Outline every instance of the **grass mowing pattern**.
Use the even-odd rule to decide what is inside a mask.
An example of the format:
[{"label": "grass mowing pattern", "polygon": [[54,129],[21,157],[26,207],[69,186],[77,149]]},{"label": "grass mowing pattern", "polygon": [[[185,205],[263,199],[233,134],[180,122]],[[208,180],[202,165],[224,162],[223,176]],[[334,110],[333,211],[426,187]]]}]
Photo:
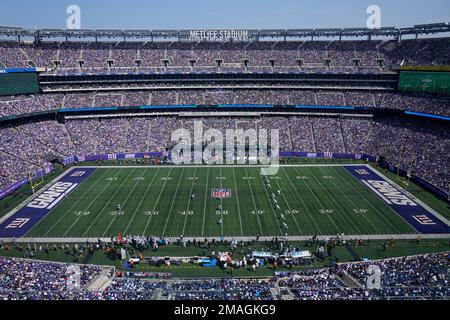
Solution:
[{"label": "grass mowing pattern", "polygon": [[[124,166],[115,168],[99,168],[73,192],[57,206],[25,236],[30,237],[111,237],[119,233],[137,235],[214,237],[223,236],[254,236],[258,234],[266,236],[294,235],[333,235],[337,233],[354,234],[401,234],[412,233],[416,231],[367,188],[340,166],[298,166],[280,167],[277,175],[268,177],[272,189],[267,187],[257,167],[223,167],[219,166],[201,167],[151,167],[133,168]],[[232,197],[220,200],[211,197],[211,188],[222,188],[232,189]],[[274,207],[270,195],[279,189],[282,194],[276,196],[280,209]],[[122,204],[122,212],[116,212],[117,204]],[[222,212],[216,210],[221,203],[223,208]],[[217,224],[222,215],[224,224]],[[288,225],[288,229],[282,228],[283,221]],[[281,220],[281,212],[286,219]],[[196,198],[191,199],[192,192]]]}]

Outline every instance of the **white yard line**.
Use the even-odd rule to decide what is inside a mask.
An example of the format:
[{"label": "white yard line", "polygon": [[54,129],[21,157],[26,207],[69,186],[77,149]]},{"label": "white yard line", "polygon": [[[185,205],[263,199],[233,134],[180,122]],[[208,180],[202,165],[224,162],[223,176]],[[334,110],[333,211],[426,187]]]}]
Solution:
[{"label": "white yard line", "polygon": [[[320,201],[316,196],[306,181],[308,179],[305,179],[303,180],[305,184],[309,190],[316,200],[319,205],[322,209],[325,209]],[[325,213],[325,214],[330,220],[336,228],[337,232],[339,232],[339,228],[336,224],[335,222],[329,214]],[[297,174],[301,174],[296,170],[298,169],[294,168]],[[312,173],[311,174],[312,176]]]},{"label": "white yard line", "polygon": [[120,190],[123,185],[126,181],[131,175],[134,171],[135,170],[131,170],[131,171],[128,175],[121,183],[117,188],[113,194],[109,199],[109,200],[102,208],[95,218],[89,225],[88,227],[83,234],[83,238],[85,236],[95,223],[101,215],[103,211],[111,202],[111,201],[117,194]]},{"label": "white yard line", "polygon": [[197,168],[195,168],[194,172],[194,176],[192,181],[190,194],[189,197],[186,210],[185,213],[185,217],[184,222],[183,229],[181,234],[184,235],[186,225],[187,221],[189,208],[190,206],[191,198],[193,190],[194,184],[195,186],[195,181]]},{"label": "white yard line", "polygon": [[[105,185],[101,192],[100,191],[97,195],[84,210],[79,210],[81,211],[85,211],[91,207],[95,202],[102,194],[111,183],[114,180],[111,180]],[[71,225],[65,232],[63,235],[63,237],[67,235],[67,234],[71,229],[79,220],[82,216],[80,215]],[[120,170],[119,170],[114,177],[118,177],[116,176],[122,171]]]},{"label": "white yard line", "polygon": [[[221,196],[220,200],[221,212],[221,221],[222,219],[221,228],[221,235],[223,238],[224,234],[224,229],[223,224],[224,226],[223,217],[223,200]],[[220,189],[222,189],[222,168],[219,169],[220,181]]]},{"label": "white yard line", "polygon": [[[362,212],[361,214],[375,230],[377,235],[378,234],[380,233],[380,230],[373,224],[371,220],[369,220]],[[358,210],[359,209],[352,200],[348,197],[346,193],[344,191],[344,194],[345,198],[349,201],[354,208],[354,209]],[[338,188],[339,188],[337,184],[334,181],[334,179],[328,179]],[[320,172],[323,174],[325,173],[319,168]],[[351,220],[351,217],[350,218]]]},{"label": "white yard line", "polygon": [[328,191],[325,185],[321,183],[320,179],[315,176],[314,173],[310,173],[319,184],[324,191],[329,195],[329,197],[339,209],[343,214],[346,220],[347,220],[352,224],[358,234],[359,233],[361,232],[357,225],[354,222],[353,224],[353,220],[346,214],[344,207],[343,209],[340,204],[335,200],[333,195]]},{"label": "white yard line", "polygon": [[323,234],[322,233],[320,229],[312,215],[308,207],[304,202],[301,195],[299,193],[297,189],[291,180],[289,176],[284,169],[282,170],[290,183],[292,187],[295,192],[306,210],[310,217],[312,222],[313,222],[316,227],[319,234]]},{"label": "white yard line", "polygon": [[125,236],[127,233],[127,231],[134,218],[136,214],[140,208],[150,189],[157,175],[158,175],[159,169],[158,169],[154,175],[150,183],[147,187],[145,192],[134,212],[131,219],[129,221],[123,233]]},{"label": "white yard line", "polygon": [[[162,187],[160,190],[160,192],[154,205],[152,211],[153,212],[155,211],[157,204],[158,204],[163,191],[167,183],[169,175],[170,175],[173,168],[171,168],[166,176],[165,175],[166,179]],[[143,233],[144,237],[147,230],[149,223],[150,223],[153,216],[153,213],[148,219],[144,230]]]},{"label": "white yard line", "polygon": [[162,236],[164,236],[165,232],[173,207],[174,203],[175,203],[175,199],[177,196],[178,191],[179,187],[184,171],[184,166],[180,175],[180,176],[179,180],[177,184],[176,190],[175,190],[171,205],[168,213],[164,228],[162,232]]},{"label": "white yard line", "polygon": [[[296,219],[294,214],[292,212],[291,207],[285,196],[284,192],[281,192],[285,202],[288,208],[291,212],[290,217],[291,215],[296,225],[299,231],[301,235],[302,233],[301,229]],[[279,190],[281,191],[282,188],[280,186],[277,179],[274,179],[277,185]]]},{"label": "white yard line", "polygon": [[[142,181],[138,179],[132,189],[128,194],[126,198],[123,203],[123,210],[125,207],[125,202],[126,204],[129,198],[133,193],[133,192],[137,186],[137,185]],[[115,214],[113,217],[113,218],[104,232],[103,231],[102,237],[104,237],[107,232],[114,222],[118,215],[119,214]],[[146,171],[145,169],[139,178],[142,178],[144,175]],[[128,177],[127,178],[128,180]]]},{"label": "white yard line", "polygon": [[236,194],[237,206],[238,213],[240,225],[241,232],[241,236],[244,236],[243,229],[242,221],[241,216],[241,214],[239,202],[238,190],[235,175],[235,171],[233,167],[232,171],[233,173],[233,177]]},{"label": "white yard line", "polygon": [[267,197],[267,201],[269,202],[269,206],[272,212],[276,223],[280,232],[280,235],[283,235],[283,231],[282,230],[279,222],[277,219],[277,217],[274,209],[273,208],[272,204],[270,202],[270,196],[267,190],[265,185],[261,174],[258,174],[259,178],[260,177],[262,185]]},{"label": "white yard line", "polygon": [[[396,229],[392,224],[379,209],[378,209],[369,201],[364,196],[360,197],[377,213],[377,215],[382,217],[385,222],[391,226],[394,231]],[[354,192],[358,193],[357,189],[343,177],[344,181],[351,187]],[[352,178],[359,182],[361,182],[360,180],[355,177],[351,174],[349,174]],[[338,176],[342,177],[339,172],[339,170],[336,170]],[[397,213],[388,206],[390,210],[394,211],[397,216]]]},{"label": "white yard line", "polygon": [[247,180],[249,187],[252,199],[254,206],[255,214],[257,218],[258,223],[260,228],[260,235],[264,234],[263,233],[262,227],[260,221],[259,216],[257,212],[258,210],[256,206],[256,204],[253,193],[251,185],[249,179],[248,180],[249,176],[247,170],[247,168],[245,168],[246,176],[247,176]]},{"label": "white yard line", "polygon": [[203,238],[204,233],[205,221],[206,215],[206,211],[207,197],[208,191],[209,173],[209,166],[207,169],[206,185],[205,190],[204,205],[203,216],[202,227],[202,231],[201,235]]},{"label": "white yard line", "polygon": [[[37,192],[26,199],[22,203],[0,219],[0,224],[10,217],[53,184],[59,180],[65,175],[74,170],[85,168],[98,168],[102,169],[115,168],[123,169],[130,168],[152,168],[156,169],[163,168],[187,168],[191,167],[202,168],[208,168],[207,179],[205,193],[205,201],[208,190],[208,179],[209,169],[216,167],[209,165],[194,165],[176,166],[172,165],[154,166],[116,166],[75,166],[62,173],[47,184]],[[341,163],[339,164],[280,164],[280,167],[325,167],[364,166],[400,190],[417,203],[421,205],[427,210],[450,227],[450,221],[444,217],[419,199],[414,196],[380,172],[374,169],[369,164],[349,164]],[[95,239],[93,238],[65,238],[65,236],[80,218],[78,218],[68,229],[62,238],[47,238],[43,237],[37,238],[26,238],[26,237],[15,239],[21,242],[40,242],[38,241],[47,242],[65,242],[71,239],[80,239],[76,241],[82,242],[86,239]],[[352,238],[389,239],[389,238],[402,239],[413,239],[417,234],[395,234],[393,235],[359,235],[347,236]],[[321,235],[322,233],[311,213],[302,199],[287,173],[285,174],[312,220],[312,221]],[[256,165],[216,165],[222,168],[228,167],[233,168],[233,176],[237,194],[237,185],[235,175],[234,168],[254,168]],[[424,234],[422,238],[446,238],[450,234],[435,235],[437,234]],[[202,238],[204,233],[206,210],[206,203],[204,207],[202,230]],[[290,240],[299,239],[309,239],[309,236],[288,236]],[[166,179],[154,207],[156,208],[167,181]],[[322,209],[324,208],[310,188],[305,180],[305,184],[311,192]],[[242,223],[239,202],[238,207],[239,219],[241,227],[241,234],[243,235]],[[62,216],[54,225],[52,225],[45,235],[62,220]],[[111,182],[110,181],[97,196],[94,201],[100,196]],[[253,202],[256,210],[256,205],[251,186],[249,184]],[[257,217],[261,233],[262,235],[262,227],[258,215]],[[146,225],[144,232],[145,233],[152,217],[150,217]],[[327,215],[336,228],[337,226],[333,219]],[[251,237],[239,237],[243,240]],[[388,220],[382,215],[383,218],[392,226]],[[2,240],[7,240],[10,238],[3,238]],[[399,215],[405,222],[405,219]],[[321,236],[325,238],[330,236]],[[26,233],[28,234],[33,228]],[[86,208],[90,208],[91,204]],[[77,201],[70,209],[78,202]],[[265,237],[261,236],[261,239]]]}]

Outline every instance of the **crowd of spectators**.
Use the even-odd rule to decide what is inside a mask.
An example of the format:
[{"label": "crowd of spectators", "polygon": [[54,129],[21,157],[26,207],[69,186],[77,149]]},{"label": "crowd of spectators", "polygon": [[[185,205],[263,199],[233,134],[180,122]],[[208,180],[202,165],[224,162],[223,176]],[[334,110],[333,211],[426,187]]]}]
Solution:
[{"label": "crowd of spectators", "polygon": [[346,106],[395,109],[450,116],[450,98],[446,96],[418,93],[368,92],[362,91],[312,90],[277,89],[223,89],[219,90],[203,89],[191,90],[187,89],[161,90],[147,90],[129,91],[123,90],[104,92],[76,93],[51,93],[28,95],[6,96],[0,97],[0,117],[36,112],[55,110],[64,108],[121,107],[151,105],[189,105],[193,104],[204,105],[229,104],[262,104],[285,105],[326,106]]},{"label": "crowd of spectators", "polygon": [[[132,273],[107,273],[110,280],[107,286],[99,290],[88,289],[101,274],[105,276],[104,267],[89,265],[77,265],[80,269],[79,286],[71,286],[73,265],[24,259],[0,257],[0,299],[55,300],[67,299],[88,300],[146,300],[160,298],[178,300],[263,300],[284,299],[317,300],[343,299],[348,300],[383,299],[448,299],[450,294],[449,281],[450,277],[449,268],[450,257],[448,252],[370,261],[333,264],[329,269],[311,269],[277,272],[274,277],[257,279],[247,278],[233,278],[186,280],[180,279],[174,280],[170,278],[161,280],[144,277],[137,277]],[[379,286],[373,287],[368,286],[369,266],[381,268]]]},{"label": "crowd of spectators", "polygon": [[42,42],[38,44],[8,42],[4,41],[0,42],[0,65],[11,68],[35,66],[48,68],[53,73],[83,73],[128,72],[180,73],[199,72],[287,72],[378,73],[388,71],[392,65],[404,63],[411,65],[449,65],[450,57],[447,49],[450,39],[423,39],[398,41],[394,40],[386,41],[377,40],[369,41],[296,41],[292,42],[264,41],[245,43],[194,43],[172,42],[147,43],[103,42]]},{"label": "crowd of spectators", "polygon": [[438,253],[436,254],[429,254],[368,262],[343,264],[337,266],[336,272],[341,274],[344,273],[350,275],[362,283],[366,283],[369,275],[367,269],[369,265],[378,266],[381,272],[381,288],[374,290],[373,294],[379,295],[381,297],[402,297],[412,299],[419,297],[426,297],[434,299],[448,299],[450,293],[450,289],[449,285],[450,277],[449,267],[450,263],[450,257],[448,253]]},{"label": "crowd of spectators", "polygon": [[26,299],[41,300],[70,299],[74,293],[73,291],[81,290],[100,274],[103,268],[93,265],[78,265],[80,273],[78,278],[68,264],[28,260],[16,258],[8,258],[0,256],[0,299]]},{"label": "crowd of spectators", "polygon": [[265,279],[220,279],[206,280],[179,281],[173,282],[171,288],[173,294],[172,298],[178,300],[271,300],[274,298],[270,289],[274,287],[275,283],[274,279],[269,280]]},{"label": "crowd of spectators", "polygon": [[224,136],[227,129],[278,129],[280,137],[280,151],[326,152],[360,154],[366,154],[385,157],[389,162],[406,170],[412,169],[412,173],[430,182],[443,190],[447,189],[450,179],[447,165],[450,161],[450,133],[443,125],[394,117],[386,118],[352,118],[301,116],[220,117],[182,117],[174,116],[154,116],[111,118],[70,119],[64,124],[49,120],[37,122],[24,122],[17,125],[0,127],[0,188],[25,177],[28,172],[34,172],[50,165],[46,160],[48,155],[63,157],[81,155],[161,151],[175,142],[171,140],[173,131],[180,128],[187,129],[193,137],[194,122],[201,121],[204,131],[210,128],[220,129]]}]

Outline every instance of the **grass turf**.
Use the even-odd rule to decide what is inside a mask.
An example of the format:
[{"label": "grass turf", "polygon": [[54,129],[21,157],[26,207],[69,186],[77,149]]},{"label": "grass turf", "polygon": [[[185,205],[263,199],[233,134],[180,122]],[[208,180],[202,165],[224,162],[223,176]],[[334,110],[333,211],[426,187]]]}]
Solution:
[{"label": "grass turf", "polygon": [[[55,208],[28,233],[26,237],[111,237],[119,233],[136,235],[175,236],[254,236],[258,234],[267,236],[294,235],[332,235],[337,233],[354,234],[398,234],[415,233],[414,229],[362,184],[340,166],[307,166],[281,167],[277,175],[269,177],[270,189],[259,174],[259,169],[254,167],[223,167],[219,166],[201,167],[131,167],[124,166],[115,168],[99,168],[84,182]],[[220,200],[211,197],[212,188],[231,188],[231,197]],[[275,208],[271,199],[278,189],[282,192],[276,198],[280,209]],[[122,210],[116,210],[118,204],[122,205]],[[287,224],[288,230],[282,226],[283,222]],[[222,216],[223,224],[217,223]],[[223,210],[217,210],[221,204]],[[281,219],[283,213],[285,220]]]}]

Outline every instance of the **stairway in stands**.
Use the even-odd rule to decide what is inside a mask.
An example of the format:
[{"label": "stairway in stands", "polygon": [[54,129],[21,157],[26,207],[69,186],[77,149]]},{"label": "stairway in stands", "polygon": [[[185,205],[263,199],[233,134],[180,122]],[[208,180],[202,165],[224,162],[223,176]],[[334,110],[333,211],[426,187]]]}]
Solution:
[{"label": "stairway in stands", "polygon": [[66,124],[61,124],[60,127],[61,129],[66,135],[67,136],[71,146],[72,146],[73,150],[75,148],[72,137],[70,133],[67,129],[65,125]]},{"label": "stairway in stands", "polygon": [[105,268],[99,276],[91,281],[88,285],[86,285],[87,290],[93,292],[102,291],[110,285],[113,280],[114,279],[110,276],[112,273],[112,268]]},{"label": "stairway in stands", "polygon": [[311,134],[313,145],[314,150],[312,151],[316,152],[317,148],[316,145],[316,141],[314,131],[313,123],[310,120],[309,125],[311,132]]},{"label": "stairway in stands", "polygon": [[151,151],[150,148],[152,133],[152,126],[150,122],[148,125],[148,129],[146,145],[146,151],[149,152]]},{"label": "stairway in stands", "polygon": [[338,118],[338,122],[340,135],[340,139],[342,147],[343,152],[345,153],[347,152],[344,137],[342,126],[341,120],[342,119]]}]

